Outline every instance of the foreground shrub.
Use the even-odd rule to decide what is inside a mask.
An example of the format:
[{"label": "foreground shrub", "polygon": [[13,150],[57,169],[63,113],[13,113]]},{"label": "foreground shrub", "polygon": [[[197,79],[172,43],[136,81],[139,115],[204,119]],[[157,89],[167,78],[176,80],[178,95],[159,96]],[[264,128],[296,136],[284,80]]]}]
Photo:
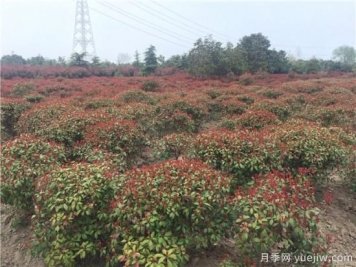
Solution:
[{"label": "foreground shrub", "polygon": [[235,192],[235,199],[239,217],[236,221],[236,227],[237,233],[235,237],[236,243],[238,248],[241,253],[240,260],[243,266],[251,265],[260,261],[261,254],[271,250],[272,247],[279,243],[279,253],[293,253],[291,257],[302,255],[306,256],[321,253],[326,253],[326,242],[321,236],[317,225],[319,211],[316,207],[314,197],[314,189],[311,184],[309,177],[305,176],[307,170],[300,169],[301,173],[294,177],[290,174],[281,172],[271,172],[265,175],[256,176],[248,189],[240,189]]},{"label": "foreground shrub", "polygon": [[113,198],[119,183],[112,171],[105,164],[95,164],[77,163],[72,165],[56,169],[40,178],[36,187],[37,193],[35,196],[35,216],[33,217],[34,243],[33,245],[36,250],[42,251],[48,266],[77,266],[78,259],[82,259],[99,254],[103,258],[107,253],[107,244],[111,231],[109,216],[109,205]]},{"label": "foreground shrub", "polygon": [[65,152],[64,147],[53,143],[49,143],[30,135],[22,135],[14,140],[8,141],[3,145],[1,153],[1,187],[0,189],[1,201],[6,204],[13,205],[30,213],[33,211],[33,198],[35,191],[35,183],[38,178],[45,173],[62,164],[65,160]]},{"label": "foreground shrub", "polygon": [[222,238],[231,227],[233,211],[229,204],[227,195],[229,188],[229,178],[214,170],[200,161],[177,161],[173,160],[137,169],[131,170],[125,173],[121,191],[117,193],[117,198],[112,204],[113,209],[112,216],[115,221],[111,244],[115,252],[123,251],[121,256],[113,255],[113,262],[124,261],[126,266],[180,266],[188,260],[186,249],[192,247],[208,247]]}]

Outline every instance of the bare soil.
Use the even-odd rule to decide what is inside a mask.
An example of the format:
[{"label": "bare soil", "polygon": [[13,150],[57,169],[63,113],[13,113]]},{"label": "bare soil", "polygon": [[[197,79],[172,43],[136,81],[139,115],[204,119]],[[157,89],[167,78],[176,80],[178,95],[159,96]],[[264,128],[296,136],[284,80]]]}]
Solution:
[{"label": "bare soil", "polygon": [[[335,198],[331,204],[327,205],[323,199],[323,195],[324,191],[317,192],[317,198],[320,202],[321,213],[320,218],[320,227],[323,235],[329,234],[333,236],[333,242],[329,250],[330,255],[338,256],[343,255],[352,256],[353,261],[335,263],[334,266],[352,267],[356,265],[356,193],[349,190],[341,181],[337,181],[327,189],[333,194]],[[30,225],[24,226],[21,224],[15,228],[12,226],[16,219],[13,207],[0,204],[1,226],[1,257],[0,266],[7,267],[46,267],[42,259],[32,257],[28,247],[30,235]],[[238,256],[232,240],[224,240],[209,251],[201,251],[190,256],[191,260],[186,267],[216,267],[224,256],[229,255],[233,257]],[[104,265],[96,263],[95,266],[99,267]]]}]

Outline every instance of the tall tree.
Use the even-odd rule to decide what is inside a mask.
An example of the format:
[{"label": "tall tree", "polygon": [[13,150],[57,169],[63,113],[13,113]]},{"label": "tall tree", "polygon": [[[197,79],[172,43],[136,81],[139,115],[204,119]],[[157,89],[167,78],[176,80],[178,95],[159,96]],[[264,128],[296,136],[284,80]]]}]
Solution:
[{"label": "tall tree", "polygon": [[86,52],[80,53],[75,52],[75,53],[72,54],[70,58],[70,65],[73,66],[87,67],[89,63],[85,59],[85,58],[87,54]]},{"label": "tall tree", "polygon": [[13,55],[6,55],[2,56],[1,60],[1,64],[10,65],[22,65],[26,64],[26,60],[21,56],[16,54],[11,54]]},{"label": "tall tree", "polygon": [[156,53],[156,48],[152,45],[146,50],[144,59],[145,63],[145,67],[144,70],[145,74],[150,74],[154,73],[155,69],[157,68],[158,64]]},{"label": "tall tree", "polygon": [[45,59],[42,55],[39,55],[35,57],[31,57],[31,58],[27,60],[27,63],[31,65],[44,65],[44,64],[46,60]]},{"label": "tall tree", "polygon": [[337,48],[333,51],[333,58],[341,62],[349,64],[354,64],[356,60],[356,52],[354,48],[353,47],[344,45]]},{"label": "tall tree", "polygon": [[140,56],[140,55],[136,49],[135,53],[135,57],[134,55],[135,59],[134,62],[132,64],[133,66],[139,68],[141,67]]},{"label": "tall tree", "polygon": [[267,37],[263,36],[260,32],[256,34],[251,34],[250,36],[246,36],[241,39],[240,44],[241,48],[245,50],[247,54],[248,67],[248,71],[254,73],[258,71],[267,71],[268,67],[270,42]]},{"label": "tall tree", "polygon": [[203,40],[200,38],[195,42],[194,47],[189,53],[187,58],[188,68],[189,73],[201,78],[206,78],[212,76],[219,76],[227,74],[229,72],[229,68],[228,63],[225,57],[225,52],[222,43],[215,41],[210,34]]}]

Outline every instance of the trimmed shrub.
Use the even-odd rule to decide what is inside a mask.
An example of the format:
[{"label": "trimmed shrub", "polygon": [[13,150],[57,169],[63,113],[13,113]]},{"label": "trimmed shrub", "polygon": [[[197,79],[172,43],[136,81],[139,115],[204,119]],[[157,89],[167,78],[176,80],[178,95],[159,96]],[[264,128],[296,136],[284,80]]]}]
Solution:
[{"label": "trimmed shrub", "polygon": [[33,212],[33,198],[35,191],[35,183],[38,178],[45,173],[51,170],[56,166],[63,164],[65,160],[65,151],[64,147],[57,144],[46,142],[31,135],[22,135],[16,139],[8,141],[3,145],[1,153],[1,165],[2,169],[1,174],[1,186],[0,190],[1,194],[1,201],[6,204],[13,205],[30,213]]},{"label": "trimmed shrub", "polygon": [[279,146],[282,151],[282,163],[283,167],[292,171],[295,172],[301,167],[312,169],[317,175],[315,178],[320,178],[324,184],[327,178],[327,174],[336,168],[342,166],[347,160],[347,150],[337,134],[331,132],[329,129],[315,125],[300,122],[292,120],[286,124],[276,130],[274,138],[280,142]]},{"label": "trimmed shrub", "polygon": [[21,101],[13,101],[5,100],[1,99],[1,103],[0,107],[1,111],[1,123],[2,141],[15,136],[17,135],[17,130],[16,132],[15,126],[19,119],[22,114],[27,110],[31,108],[30,104],[20,100]]},{"label": "trimmed shrub", "polygon": [[142,153],[142,149],[146,146],[147,141],[145,137],[133,121],[115,119],[105,122],[101,122],[87,127],[84,134],[84,140],[86,144],[91,146],[96,147],[107,150],[114,153],[123,153],[126,157],[127,163],[131,166],[130,164],[133,164],[134,159]]},{"label": "trimmed shrub", "polygon": [[244,130],[238,132],[228,131],[214,131],[198,134],[193,142],[192,152],[193,156],[199,158],[213,167],[218,170],[233,174],[234,178],[231,182],[231,190],[234,191],[238,185],[243,185],[250,181],[255,174],[266,173],[271,170],[280,166],[280,151],[275,140],[271,140],[268,132],[264,131],[259,132]]},{"label": "trimmed shrub", "polygon": [[255,129],[260,130],[267,125],[276,125],[281,123],[278,118],[274,113],[267,111],[252,110],[248,110],[247,112],[238,117],[237,118],[237,124],[241,126],[250,130]]},{"label": "trimmed shrub", "polygon": [[120,98],[123,102],[127,103],[136,102],[146,103],[152,105],[156,104],[157,101],[150,95],[147,93],[140,91],[136,90],[132,90],[124,93],[120,96]]},{"label": "trimmed shrub", "polygon": [[248,188],[241,188],[235,192],[235,198],[238,215],[236,222],[236,234],[235,238],[237,247],[241,254],[239,261],[242,266],[250,266],[261,262],[261,254],[271,250],[277,243],[281,253],[292,253],[292,257],[302,255],[304,256],[327,252],[327,243],[321,236],[318,226],[317,227],[319,211],[316,207],[314,196],[314,189],[310,183],[310,179],[306,174],[307,170],[300,169],[300,173],[295,177],[288,173],[278,172],[274,171],[264,175],[256,176]]},{"label": "trimmed shrub", "polygon": [[109,217],[110,209],[110,202],[112,201],[116,191],[120,186],[119,180],[108,166],[104,164],[96,164],[76,163],[71,165],[53,170],[40,178],[37,182],[35,200],[35,215],[33,218],[33,227],[35,238],[33,246],[38,250],[42,251],[48,266],[64,266],[68,267],[77,266],[78,260],[97,255],[105,257],[108,252],[107,245],[112,230]]},{"label": "trimmed shrub", "polygon": [[177,159],[181,156],[185,155],[188,149],[189,144],[192,140],[192,136],[188,134],[184,133],[175,133],[165,136],[161,139],[157,140],[154,146],[154,153],[156,157],[156,158],[166,160],[172,158]]},{"label": "trimmed shrub", "polygon": [[15,96],[24,96],[34,92],[36,90],[36,86],[35,84],[31,82],[27,82],[27,83],[20,84],[20,83],[15,84],[15,85],[12,90],[12,94]]},{"label": "trimmed shrub", "polygon": [[158,91],[156,90],[160,87],[159,83],[153,80],[147,80],[149,81],[145,81],[141,86],[141,89],[147,92],[153,92]]},{"label": "trimmed shrub", "polygon": [[[111,215],[115,223],[111,243],[114,253],[112,258],[113,262],[124,261],[126,266],[180,266],[189,260],[185,250],[192,247],[209,247],[220,240],[229,232],[234,216],[233,210],[230,206],[227,194],[229,189],[229,178],[214,170],[200,161],[177,161],[173,160],[129,171],[123,176],[122,190],[117,193],[116,199],[112,204],[113,209]],[[116,256],[121,250],[123,255]]]}]

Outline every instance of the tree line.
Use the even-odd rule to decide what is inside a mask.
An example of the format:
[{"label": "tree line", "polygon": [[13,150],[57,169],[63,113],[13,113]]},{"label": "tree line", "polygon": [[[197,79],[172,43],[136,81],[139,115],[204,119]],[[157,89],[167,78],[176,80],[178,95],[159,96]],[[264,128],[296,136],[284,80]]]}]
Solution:
[{"label": "tree line", "polygon": [[159,67],[172,67],[183,70],[199,78],[215,77],[219,77],[231,74],[238,75],[248,72],[251,73],[261,72],[274,73],[287,73],[291,71],[298,73],[316,73],[322,71],[338,71],[349,72],[356,69],[356,52],[353,47],[345,46],[341,46],[333,51],[333,60],[325,60],[313,58],[308,60],[297,59],[291,56],[287,56],[286,51],[272,49],[269,39],[260,33],[245,36],[235,45],[229,42],[225,46],[220,42],[214,40],[211,35],[204,38],[200,38],[194,43],[194,47],[187,53],[180,55],[175,55],[166,60],[163,56],[157,56],[156,49],[152,44],[145,52],[142,62],[138,51],[135,52],[133,63],[119,63],[117,64],[106,61],[102,62],[99,57],[93,57],[90,62],[86,58],[86,53],[73,53],[67,63],[63,57],[56,59],[46,59],[40,55],[27,59],[15,54],[2,56],[1,61],[1,65],[34,65],[53,66],[58,65],[63,66],[96,67],[131,66],[139,69],[141,75],[147,75],[154,74]]}]

